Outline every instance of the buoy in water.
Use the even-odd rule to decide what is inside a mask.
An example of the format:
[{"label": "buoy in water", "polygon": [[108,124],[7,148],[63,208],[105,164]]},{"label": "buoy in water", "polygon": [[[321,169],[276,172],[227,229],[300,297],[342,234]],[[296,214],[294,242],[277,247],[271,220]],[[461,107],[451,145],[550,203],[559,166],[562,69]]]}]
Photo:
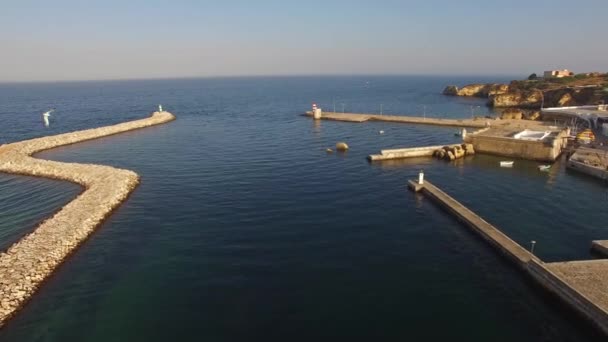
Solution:
[{"label": "buoy in water", "polygon": [[349,146],[344,142],[338,142],[336,145],[336,150],[341,151],[345,151],[349,149]]},{"label": "buoy in water", "polygon": [[384,132],[385,131],[381,130],[380,129],[379,134],[384,134]]},{"label": "buoy in water", "polygon": [[330,148],[327,148],[326,151],[327,153],[331,153],[334,151]]}]

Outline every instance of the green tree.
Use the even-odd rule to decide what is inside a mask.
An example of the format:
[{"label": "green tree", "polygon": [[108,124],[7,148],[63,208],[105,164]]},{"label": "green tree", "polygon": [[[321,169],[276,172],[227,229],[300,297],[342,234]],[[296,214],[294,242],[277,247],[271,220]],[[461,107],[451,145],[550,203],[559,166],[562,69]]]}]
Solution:
[{"label": "green tree", "polygon": [[535,73],[533,73],[528,76],[528,80],[536,80],[537,78],[537,74]]}]

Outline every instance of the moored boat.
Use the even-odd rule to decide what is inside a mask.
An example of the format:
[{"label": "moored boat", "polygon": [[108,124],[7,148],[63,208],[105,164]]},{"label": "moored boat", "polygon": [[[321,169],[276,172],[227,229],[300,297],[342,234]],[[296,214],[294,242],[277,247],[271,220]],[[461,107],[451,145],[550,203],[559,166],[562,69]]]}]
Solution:
[{"label": "moored boat", "polygon": [[538,168],[541,171],[549,171],[551,167],[551,165],[539,165]]}]

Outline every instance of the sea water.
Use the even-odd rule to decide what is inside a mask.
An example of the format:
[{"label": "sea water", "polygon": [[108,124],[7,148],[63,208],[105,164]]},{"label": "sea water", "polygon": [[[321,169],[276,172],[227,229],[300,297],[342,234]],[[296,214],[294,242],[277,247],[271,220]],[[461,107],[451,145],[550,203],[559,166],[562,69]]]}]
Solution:
[{"label": "sea water", "polygon": [[[361,123],[315,121],[301,115],[314,102],[325,110],[455,118],[492,115],[482,99],[441,96],[444,85],[486,81],[509,81],[500,77],[347,76],[341,77],[274,77],[0,84],[0,144],[146,117],[160,104],[178,117],[175,122],[43,152],[38,157],[63,161],[105,164],[138,171],[142,182],[128,200],[64,263],[16,317],[0,330],[0,341],[284,341],[288,340],[585,341],[599,338],[554,299],[529,282],[518,270],[426,197],[409,192],[405,185],[423,169],[427,179],[492,223],[526,248],[535,239],[535,253],[545,261],[587,259],[591,239],[608,239],[606,189],[602,183],[565,170],[563,162],[557,162],[549,172],[539,172],[535,162],[516,160],[513,169],[499,168],[500,157],[477,155],[450,163],[426,158],[368,164],[365,157],[386,148],[438,145],[459,142],[455,128],[377,122]],[[0,246],[5,249],[82,191],[70,183],[0,173]],[[340,140],[351,146],[347,153],[326,153]],[[44,127],[41,113],[55,107],[49,127]]]}]

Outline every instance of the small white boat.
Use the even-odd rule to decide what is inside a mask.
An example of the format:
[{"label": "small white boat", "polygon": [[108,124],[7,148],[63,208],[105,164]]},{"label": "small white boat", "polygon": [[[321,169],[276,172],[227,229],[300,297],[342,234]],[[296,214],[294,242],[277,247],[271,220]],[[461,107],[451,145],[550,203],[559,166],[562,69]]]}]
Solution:
[{"label": "small white boat", "polygon": [[514,161],[500,161],[500,166],[503,167],[512,167],[514,163]]},{"label": "small white boat", "polygon": [[549,171],[551,167],[551,165],[539,165],[538,168],[541,171]]}]

